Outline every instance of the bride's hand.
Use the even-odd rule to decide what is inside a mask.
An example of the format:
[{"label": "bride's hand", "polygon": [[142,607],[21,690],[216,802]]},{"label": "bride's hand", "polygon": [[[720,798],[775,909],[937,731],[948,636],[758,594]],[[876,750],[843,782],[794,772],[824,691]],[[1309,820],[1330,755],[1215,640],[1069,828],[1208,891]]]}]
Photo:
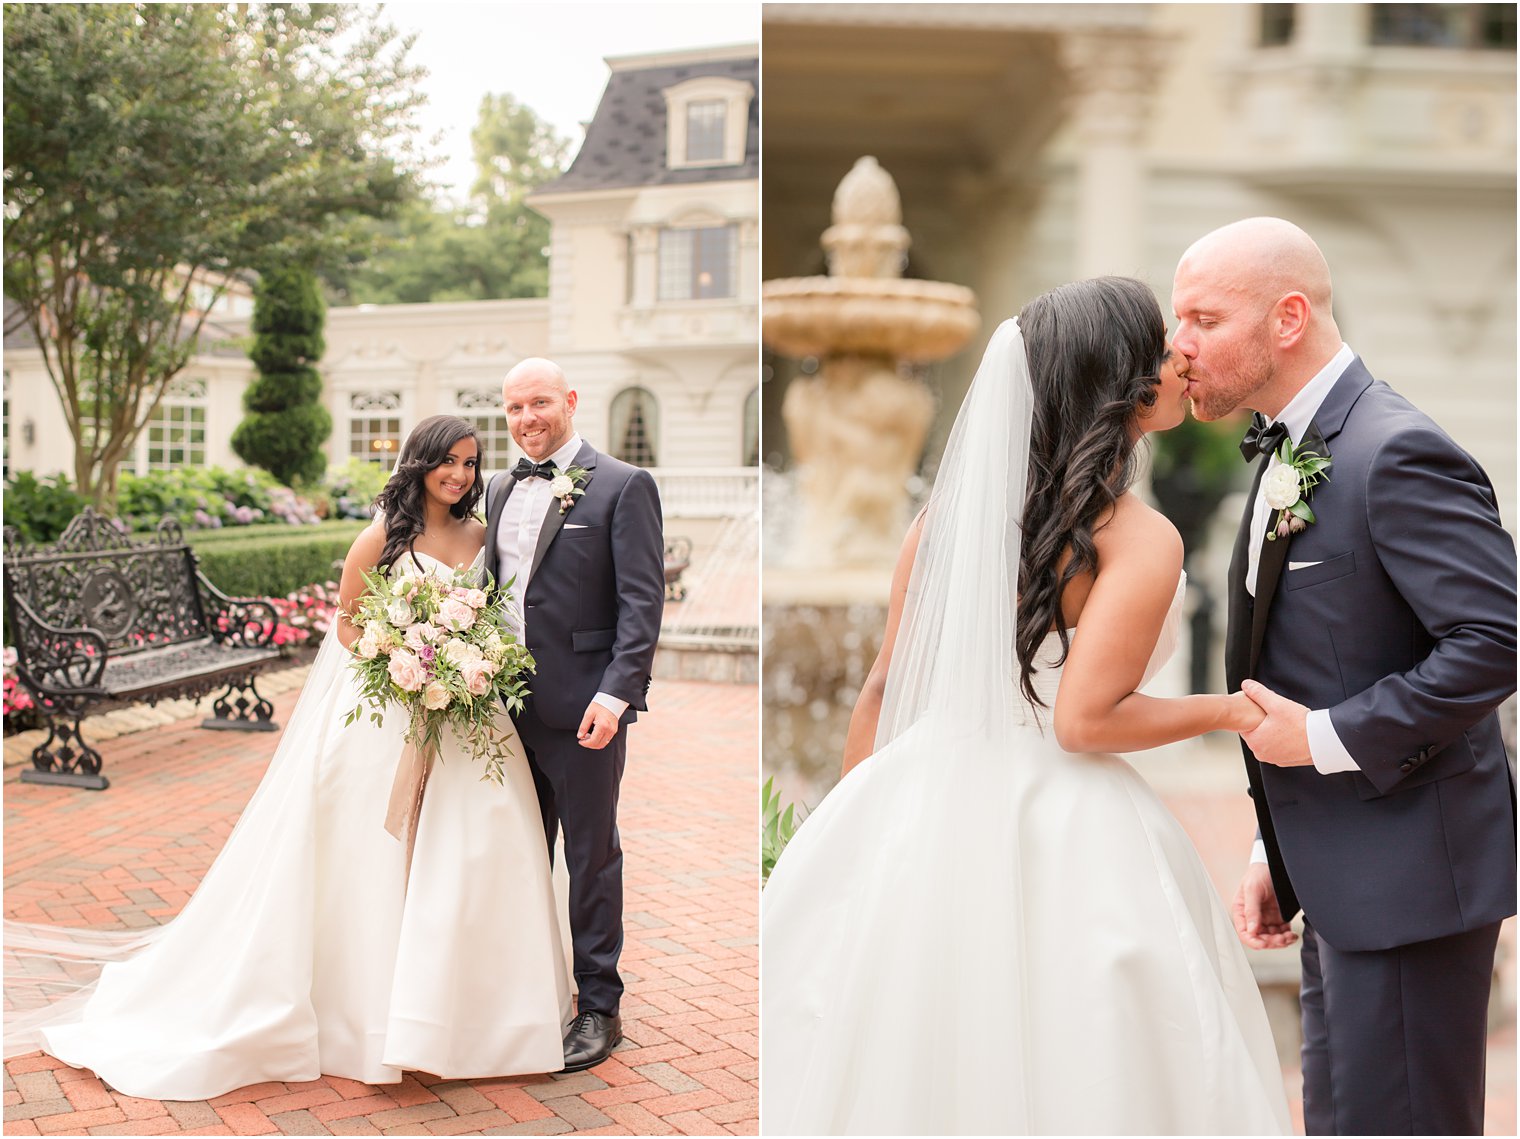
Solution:
[{"label": "bride's hand", "polygon": [[1239,733],[1248,732],[1256,728],[1265,718],[1265,714],[1261,708],[1241,691],[1224,697],[1226,704],[1225,729]]}]

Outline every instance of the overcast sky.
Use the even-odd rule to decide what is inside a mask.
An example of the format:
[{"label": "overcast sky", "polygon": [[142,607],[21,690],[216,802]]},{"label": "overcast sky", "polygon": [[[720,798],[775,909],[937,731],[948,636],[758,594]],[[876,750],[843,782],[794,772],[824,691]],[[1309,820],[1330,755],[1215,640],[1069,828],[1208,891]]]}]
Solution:
[{"label": "overcast sky", "polygon": [[462,197],[474,175],[469,138],[483,94],[508,92],[553,124],[577,149],[583,136],[580,124],[591,119],[609,74],[603,57],[685,48],[759,42],[759,4],[749,0],[708,0],[702,3],[584,3],[560,1],[532,3],[402,2],[386,4],[385,15],[400,31],[419,34],[410,57],[431,73],[422,85],[429,102],[420,115],[425,137],[442,133],[441,153],[448,159],[431,174]]}]

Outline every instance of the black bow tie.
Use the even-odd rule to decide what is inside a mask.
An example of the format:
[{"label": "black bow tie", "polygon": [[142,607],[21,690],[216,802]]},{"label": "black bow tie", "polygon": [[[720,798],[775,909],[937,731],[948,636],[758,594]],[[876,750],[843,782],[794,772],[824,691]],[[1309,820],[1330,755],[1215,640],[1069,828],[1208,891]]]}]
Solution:
[{"label": "black bow tie", "polygon": [[511,472],[513,478],[518,481],[533,477],[551,480],[555,477],[556,465],[552,459],[536,463],[525,457],[520,459]]},{"label": "black bow tie", "polygon": [[1251,424],[1240,444],[1241,453],[1248,462],[1253,462],[1260,456],[1274,453],[1288,436],[1288,429],[1282,422],[1269,423],[1261,413],[1257,412],[1252,415]]}]

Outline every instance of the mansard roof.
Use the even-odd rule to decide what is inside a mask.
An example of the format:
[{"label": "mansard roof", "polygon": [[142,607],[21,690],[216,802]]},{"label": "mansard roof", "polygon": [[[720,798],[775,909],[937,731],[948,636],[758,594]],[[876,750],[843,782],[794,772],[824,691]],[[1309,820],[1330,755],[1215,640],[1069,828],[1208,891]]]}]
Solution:
[{"label": "mansard roof", "polygon": [[[565,174],[539,189],[534,196],[583,191],[757,179],[759,167],[758,53],[752,49],[742,52],[710,50],[608,60],[613,70],[578,154]],[[688,80],[711,76],[748,82],[757,92],[750,102],[744,161],[739,165],[669,168],[666,155],[667,125],[665,90]]]}]

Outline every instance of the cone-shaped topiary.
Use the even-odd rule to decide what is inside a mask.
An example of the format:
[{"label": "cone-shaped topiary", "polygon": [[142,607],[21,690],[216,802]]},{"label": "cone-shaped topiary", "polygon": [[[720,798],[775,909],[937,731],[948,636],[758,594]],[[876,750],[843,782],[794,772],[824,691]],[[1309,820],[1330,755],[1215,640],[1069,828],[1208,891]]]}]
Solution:
[{"label": "cone-shaped topiary", "polygon": [[315,274],[302,268],[280,268],[265,273],[255,291],[254,341],[249,354],[260,374],[245,391],[244,403],[248,413],[232,435],[233,450],[248,463],[267,469],[286,484],[317,482],[326,468],[323,446],[331,432],[332,419],[321,401],[322,380],[314,365],[325,349],[323,334],[325,310]]}]

